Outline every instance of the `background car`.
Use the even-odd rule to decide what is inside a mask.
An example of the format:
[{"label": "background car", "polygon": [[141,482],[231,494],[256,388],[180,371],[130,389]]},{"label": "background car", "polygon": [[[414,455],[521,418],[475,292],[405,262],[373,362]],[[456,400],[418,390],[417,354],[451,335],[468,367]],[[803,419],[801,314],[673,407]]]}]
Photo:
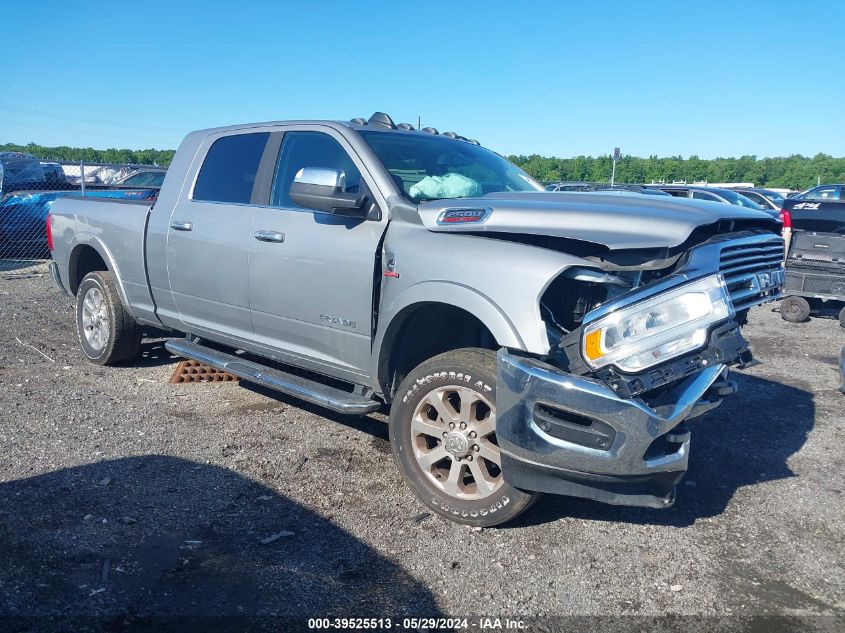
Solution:
[{"label": "background car", "polygon": [[2,153],[0,157],[0,195],[16,189],[29,188],[29,183],[42,184],[46,182],[40,162],[36,159],[19,153]]},{"label": "background car", "polygon": [[580,192],[613,191],[665,196],[670,194],[648,186],[633,184],[617,184],[612,186],[608,184],[578,183],[558,183],[553,185],[547,185],[547,191],[567,192]]},{"label": "background car", "polygon": [[658,184],[649,186],[667,193],[673,196],[711,201],[734,205],[756,210],[765,210],[776,216],[779,214],[769,207],[765,207],[734,191],[720,188],[689,185],[662,185]]},{"label": "background car", "polygon": [[40,161],[41,168],[46,181],[51,182],[66,183],[67,179],[61,164],[56,162]]},{"label": "background car", "polygon": [[596,186],[594,183],[583,181],[563,181],[561,182],[556,182],[548,184],[546,186],[547,191],[587,191]]},{"label": "background car", "polygon": [[121,186],[142,187],[160,187],[163,183],[166,171],[161,169],[149,170],[138,170],[120,179],[116,180],[113,184]]},{"label": "background car", "polygon": [[784,196],[777,192],[769,189],[761,188],[732,188],[731,190],[742,195],[765,208],[779,211],[783,208]]},{"label": "background car", "polygon": [[594,191],[615,191],[635,193],[649,195],[668,196],[669,194],[658,189],[646,186],[630,184],[624,184],[620,185],[604,185],[596,187]]}]

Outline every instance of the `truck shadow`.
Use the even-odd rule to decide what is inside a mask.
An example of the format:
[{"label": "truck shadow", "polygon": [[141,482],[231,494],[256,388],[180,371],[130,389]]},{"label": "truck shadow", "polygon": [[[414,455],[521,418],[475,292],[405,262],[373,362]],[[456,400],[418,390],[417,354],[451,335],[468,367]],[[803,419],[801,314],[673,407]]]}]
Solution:
[{"label": "truck shadow", "polygon": [[154,367],[171,364],[175,366],[182,358],[175,356],[165,349],[166,338],[149,340],[146,338],[142,342],[139,357],[131,361],[127,366],[136,367]]},{"label": "truck shadow", "polygon": [[349,428],[369,434],[378,442],[383,442],[385,450],[389,452],[389,434],[387,421],[389,414],[389,409],[388,405],[382,405],[380,411],[365,415],[354,416],[338,413],[309,403],[287,395],[247,381],[242,381],[238,384],[243,388],[266,397],[345,426]]},{"label": "truck shadow", "polygon": [[79,628],[67,619],[80,618],[97,630],[129,626],[155,630],[163,627],[249,629],[269,627],[278,630],[304,629],[307,617],[437,616],[438,609],[431,591],[398,566],[350,534],[292,500],[227,469],[167,456],[149,455],[85,465],[0,484],[0,548],[5,562],[0,568],[0,622],[18,618],[21,628]]},{"label": "truck shadow", "polygon": [[739,487],[796,476],[787,465],[787,459],[801,449],[814,425],[815,406],[811,392],[746,374],[734,373],[740,392],[726,399],[720,407],[692,422],[692,437],[688,472],[679,484],[675,506],[664,510],[607,505],[585,500],[547,496],[539,500],[531,511],[515,522],[513,526],[545,523],[565,516],[593,520],[683,527],[692,525],[697,519],[716,516],[723,512]]}]

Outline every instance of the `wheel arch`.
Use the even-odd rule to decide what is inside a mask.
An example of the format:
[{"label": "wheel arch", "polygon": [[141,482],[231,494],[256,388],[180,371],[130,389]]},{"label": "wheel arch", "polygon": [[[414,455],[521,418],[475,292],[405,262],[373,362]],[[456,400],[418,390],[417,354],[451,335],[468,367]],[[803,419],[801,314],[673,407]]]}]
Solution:
[{"label": "wheel arch", "polygon": [[118,267],[110,252],[101,241],[92,236],[78,240],[72,245],[68,259],[68,290],[75,296],[83,279],[88,273],[96,271],[106,271],[111,273],[113,280],[123,307],[130,315],[134,316],[128,301]]},{"label": "wheel arch", "polygon": [[[389,401],[405,372],[427,359],[444,352],[463,347],[481,347],[494,350],[503,347],[522,349],[525,345],[516,328],[504,312],[488,298],[474,290],[451,282],[427,282],[412,287],[403,293],[384,311],[388,316],[384,320],[385,325],[379,329],[374,346],[375,366],[373,374],[376,378],[378,390]],[[420,343],[420,337],[414,337],[414,330],[425,326],[425,343]]]}]

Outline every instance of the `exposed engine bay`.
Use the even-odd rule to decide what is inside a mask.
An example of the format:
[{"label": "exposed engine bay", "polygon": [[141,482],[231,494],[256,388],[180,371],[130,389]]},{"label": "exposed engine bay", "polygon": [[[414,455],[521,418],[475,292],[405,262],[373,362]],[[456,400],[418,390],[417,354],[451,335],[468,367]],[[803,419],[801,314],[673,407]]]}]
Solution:
[{"label": "exposed engine bay", "polygon": [[[771,288],[782,281],[782,242],[763,227],[731,232],[736,222],[724,222],[697,230],[684,245],[670,249],[608,252],[584,257],[599,264],[600,270],[578,266],[568,269],[551,282],[541,298],[540,307],[551,345],[550,360],[567,372],[598,377],[622,397],[646,396],[657,401],[663,388],[706,367],[717,364],[745,366],[755,362],[739,327],[745,323],[749,307],[772,299],[777,292]],[[584,324],[594,312],[613,312],[617,304],[623,307],[649,297],[648,289],[681,285],[707,272],[726,286],[729,306],[717,323],[712,323],[695,331],[695,339],[681,342],[690,353],[675,353],[681,348],[667,348],[666,359],[649,365],[622,367],[618,362],[600,367],[593,366],[585,357]],[[645,311],[643,318],[653,320],[655,313]],[[704,260],[711,260],[712,268],[701,267]],[[659,360],[659,354],[654,352],[652,360]]]}]

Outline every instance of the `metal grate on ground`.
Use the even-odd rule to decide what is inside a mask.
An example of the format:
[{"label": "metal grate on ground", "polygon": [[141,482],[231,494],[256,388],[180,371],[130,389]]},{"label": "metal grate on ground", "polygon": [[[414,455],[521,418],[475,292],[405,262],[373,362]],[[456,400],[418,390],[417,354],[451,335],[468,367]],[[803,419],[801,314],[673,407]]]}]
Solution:
[{"label": "metal grate on ground", "polygon": [[238,382],[240,378],[194,360],[185,360],[179,362],[170,379],[171,384],[217,382]]}]

